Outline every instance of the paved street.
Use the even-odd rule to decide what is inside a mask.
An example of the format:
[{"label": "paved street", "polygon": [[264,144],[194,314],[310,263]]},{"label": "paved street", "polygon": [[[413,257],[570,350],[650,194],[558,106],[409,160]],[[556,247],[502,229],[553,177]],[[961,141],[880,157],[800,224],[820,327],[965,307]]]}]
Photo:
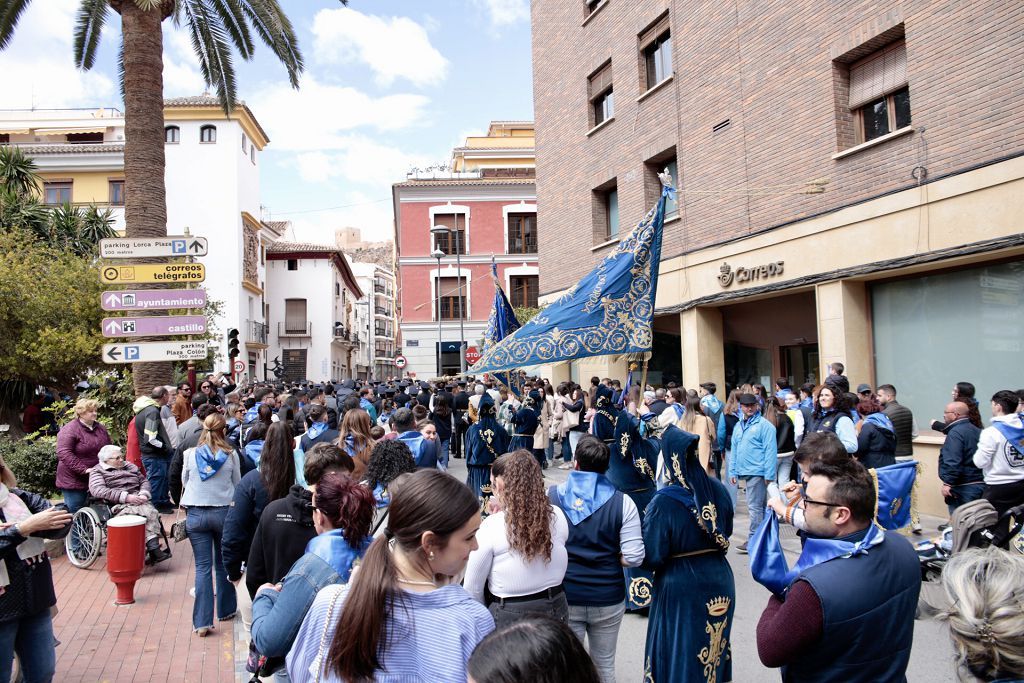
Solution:
[{"label": "paved street", "polygon": [[[125,607],[113,606],[114,588],[107,575],[104,557],[88,570],[74,569],[63,556],[53,560],[60,613],[55,620],[55,632],[62,644],[57,648],[58,666],[57,679],[63,683],[113,683],[146,682],[225,683],[249,680],[243,669],[246,646],[239,622],[220,625],[209,638],[201,639],[191,635],[191,587],[194,583],[190,545],[186,543],[174,545],[175,556],[168,562],[147,571],[136,587],[136,605]],[[737,611],[732,633],[734,681],[743,682],[778,681],[778,672],[761,667],[756,655],[755,634],[757,620],[769,594],[750,578],[748,556],[729,553],[737,585]],[[946,633],[936,623],[917,621],[915,643],[907,680],[940,683],[955,682],[951,662],[952,653]],[[645,617],[626,615],[620,632],[616,674],[621,682],[641,680],[647,623]],[[567,472],[553,468],[544,471],[548,484],[564,481]],[[465,478],[465,460],[452,460],[451,474]],[[784,541],[793,561],[800,545],[791,535]],[[742,504],[735,527],[745,529],[747,519]],[[926,531],[942,520],[926,519]]]}]

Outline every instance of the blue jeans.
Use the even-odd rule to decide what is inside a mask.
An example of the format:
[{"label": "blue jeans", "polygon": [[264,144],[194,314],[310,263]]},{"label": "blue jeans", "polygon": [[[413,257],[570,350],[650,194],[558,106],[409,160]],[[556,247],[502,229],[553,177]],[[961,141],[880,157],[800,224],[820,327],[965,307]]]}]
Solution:
[{"label": "blue jeans", "polygon": [[563,461],[566,463],[571,463],[573,459],[573,455],[572,450],[570,446],[570,440],[567,433],[563,438],[561,442],[561,449]]},{"label": "blue jeans", "polygon": [[216,578],[216,605],[217,617],[222,620],[233,615],[237,609],[237,600],[234,587],[228,580],[221,553],[221,542],[224,522],[229,509],[229,507],[192,507],[187,509],[186,527],[194,555],[195,569],[195,600],[193,608],[193,623],[194,629],[213,626],[214,609],[214,597],[213,574]]},{"label": "blue jeans", "polygon": [[146,470],[147,478],[151,486],[152,500],[153,505],[158,508],[170,506],[170,502],[168,494],[168,478],[169,460],[165,458],[157,458],[143,457],[142,460]]},{"label": "blue jeans", "polygon": [[547,461],[552,462],[554,461],[555,440],[552,438],[548,440],[548,444],[545,450],[545,456]]},{"label": "blue jeans", "polygon": [[602,683],[615,683],[615,657],[619,629],[625,610],[625,604],[621,603],[608,606],[591,606],[569,605],[569,626],[582,644],[586,635],[589,653],[599,673]]},{"label": "blue jeans", "polygon": [[15,652],[19,658],[24,683],[50,683],[55,673],[55,653],[54,636],[50,609],[45,609],[34,615],[0,623],[0,683],[9,683]]},{"label": "blue jeans", "polygon": [[746,482],[746,498],[750,523],[748,541],[760,525],[764,517],[767,499],[767,486],[765,477],[751,476],[738,476],[738,480]]},{"label": "blue jeans", "polygon": [[448,467],[450,452],[450,447],[451,439],[439,441],[438,450],[438,470],[447,471]]},{"label": "blue jeans", "polygon": [[777,468],[776,481],[779,488],[783,503],[788,501],[781,492],[782,487],[790,481],[790,476],[794,455],[792,455],[777,458]]},{"label": "blue jeans", "polygon": [[88,497],[88,490],[68,489],[62,489],[64,503],[72,515],[87,504]]}]

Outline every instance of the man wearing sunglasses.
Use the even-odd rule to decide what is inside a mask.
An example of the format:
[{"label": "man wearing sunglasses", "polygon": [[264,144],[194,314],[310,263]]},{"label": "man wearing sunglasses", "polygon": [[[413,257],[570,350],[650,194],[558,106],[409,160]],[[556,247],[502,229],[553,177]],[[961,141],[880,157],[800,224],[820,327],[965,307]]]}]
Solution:
[{"label": "man wearing sunglasses", "polygon": [[913,639],[914,620],[920,587],[920,571],[917,555],[910,543],[896,532],[885,532],[873,524],[876,501],[874,484],[867,470],[854,460],[832,462],[812,462],[803,489],[803,504],[808,539],[801,565],[808,565],[787,588],[783,597],[771,596],[757,627],[758,654],[764,666],[783,668],[782,677],[786,682],[847,683],[904,682]]}]

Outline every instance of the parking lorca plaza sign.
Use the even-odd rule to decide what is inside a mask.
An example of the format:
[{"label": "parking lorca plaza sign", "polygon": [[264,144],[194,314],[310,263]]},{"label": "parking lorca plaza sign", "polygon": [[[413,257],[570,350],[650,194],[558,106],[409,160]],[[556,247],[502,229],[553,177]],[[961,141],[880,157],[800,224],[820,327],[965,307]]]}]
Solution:
[{"label": "parking lorca plaza sign", "polygon": [[746,284],[750,282],[781,276],[784,270],[784,261],[778,261],[767,264],[753,267],[739,267],[734,270],[727,262],[723,262],[717,279],[723,288],[729,288],[733,283],[740,284]]}]

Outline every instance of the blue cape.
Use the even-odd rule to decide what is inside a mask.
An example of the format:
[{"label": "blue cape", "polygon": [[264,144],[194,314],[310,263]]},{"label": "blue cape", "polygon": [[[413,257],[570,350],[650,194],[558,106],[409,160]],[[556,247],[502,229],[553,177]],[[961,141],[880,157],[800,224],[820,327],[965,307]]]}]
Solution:
[{"label": "blue cape", "polygon": [[894,427],[889,417],[883,413],[879,412],[867,415],[864,419],[866,423],[874,424],[875,426],[889,431],[894,433]]},{"label": "blue cape", "polygon": [[318,535],[309,541],[306,547],[306,552],[316,555],[329,564],[339,575],[344,583],[349,580],[354,563],[364,555],[373,539],[369,537],[362,539],[359,548],[353,548],[345,538],[341,530],[331,530]]},{"label": "blue cape", "polygon": [[570,471],[568,479],[557,486],[556,491],[561,506],[571,524],[575,526],[586,520],[590,516],[604,505],[617,492],[615,486],[603,475],[592,472]]},{"label": "blue cape", "polygon": [[669,481],[669,485],[659,490],[656,495],[665,495],[675,499],[691,510],[699,526],[722,551],[729,549],[729,542],[719,519],[711,482],[704,468],[700,463],[697,451],[698,440],[697,436],[671,425],[662,433],[661,442],[665,468]]},{"label": "blue cape", "polygon": [[245,445],[244,450],[245,454],[253,463],[256,468],[259,469],[261,455],[264,444],[264,440],[260,439],[256,439],[251,441]]},{"label": "blue cape", "polygon": [[991,424],[994,427],[1004,436],[1010,444],[1019,450],[1024,448],[1024,413],[1017,415],[1023,425],[1020,427],[1001,421],[993,420]]},{"label": "blue cape", "polygon": [[316,422],[311,425],[307,431],[307,436],[312,440],[314,440],[326,431],[328,427],[328,422]]},{"label": "blue cape", "polygon": [[215,475],[228,459],[229,453],[221,450],[214,451],[207,445],[201,445],[196,448],[195,453],[196,463],[200,479],[204,481]]}]

